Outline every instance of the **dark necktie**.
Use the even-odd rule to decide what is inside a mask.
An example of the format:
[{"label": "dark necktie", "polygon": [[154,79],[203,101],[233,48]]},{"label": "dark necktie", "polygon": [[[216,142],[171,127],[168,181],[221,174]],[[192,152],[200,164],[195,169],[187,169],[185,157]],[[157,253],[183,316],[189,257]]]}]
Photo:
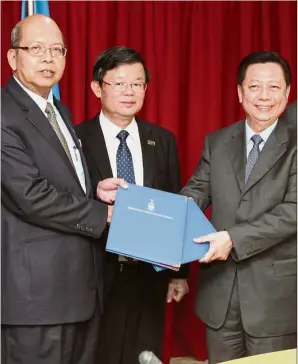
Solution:
[{"label": "dark necktie", "polygon": [[45,111],[48,116],[48,119],[60,142],[64,150],[72,165],[73,165],[73,163],[69,149],[65,138],[62,132],[58,123],[54,109],[52,105],[48,102],[46,107]]},{"label": "dark necktie", "polygon": [[252,136],[251,139],[253,141],[254,145],[249,154],[247,159],[245,175],[245,183],[246,183],[253,169],[253,168],[259,157],[260,153],[259,145],[263,140],[261,136],[257,134],[256,134]]},{"label": "dark necktie", "polygon": [[129,134],[126,130],[122,130],[122,131],[118,133],[117,137],[120,141],[119,147],[118,148],[116,157],[117,171],[117,177],[125,179],[126,182],[135,184],[135,177],[132,158],[131,153],[127,145],[126,140]]}]

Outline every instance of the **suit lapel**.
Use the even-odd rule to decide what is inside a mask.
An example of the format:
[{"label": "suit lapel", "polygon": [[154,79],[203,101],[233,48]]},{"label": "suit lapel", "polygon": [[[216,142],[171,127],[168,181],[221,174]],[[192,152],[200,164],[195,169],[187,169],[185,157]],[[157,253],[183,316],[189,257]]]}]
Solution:
[{"label": "suit lapel", "polygon": [[39,132],[47,141],[51,145],[58,151],[62,151],[63,149],[54,131],[46,117],[38,106],[31,98],[19,85],[12,77],[7,84],[7,89],[22,110],[26,113],[26,117],[29,121]]},{"label": "suit lapel", "polygon": [[[57,136],[46,117],[38,106],[31,98],[18,84],[12,77],[7,84],[7,90],[12,96],[19,106],[26,114],[26,118],[38,131],[47,142],[56,152],[64,162],[72,174],[80,185],[80,183],[71,163],[68,158]],[[59,103],[54,102],[57,107],[63,119],[68,119],[66,115],[62,110]]]},{"label": "suit lapel", "polygon": [[[86,195],[88,196],[91,190],[91,183],[89,175],[89,173],[87,165],[85,158],[83,154],[82,148],[72,126],[72,121],[70,118],[68,113],[66,112],[64,106],[63,108],[61,104],[55,97],[54,100],[55,105],[59,112],[65,124],[68,129],[77,148],[80,154],[82,165],[84,170],[86,189]],[[76,173],[76,172],[67,157],[67,161],[69,162],[70,169],[80,185],[81,185]],[[65,152],[64,151],[64,156],[66,156]],[[60,141],[59,144],[61,145]]]},{"label": "suit lapel", "polygon": [[266,143],[252,171],[244,188],[243,193],[244,194],[264,176],[277,162],[282,156],[286,152],[289,139],[286,126],[284,124],[285,122],[281,119],[280,119],[275,129],[271,134]]},{"label": "suit lapel", "polygon": [[238,184],[240,191],[243,191],[244,187],[244,169],[246,157],[245,156],[246,151],[245,142],[245,122],[243,121],[238,124],[238,127],[229,140],[227,140],[226,145],[230,161],[232,165]]},{"label": "suit lapel", "polygon": [[142,151],[143,165],[143,171],[144,175],[143,180],[143,185],[150,188],[153,184],[154,166],[154,159],[156,144],[155,146],[156,141],[152,137],[150,129],[148,129],[146,123],[139,119],[136,119],[138,127],[139,132]]},{"label": "suit lapel", "polygon": [[96,163],[97,168],[103,180],[104,179],[113,177],[112,169],[111,166],[105,141],[103,133],[100,124],[99,119],[98,115],[89,121],[87,126],[88,138],[87,144]]},{"label": "suit lapel", "polygon": [[68,168],[73,171],[73,168],[58,138],[45,115],[38,106],[31,98],[18,84],[12,77],[8,83],[8,91],[13,97],[16,101],[22,110],[26,112],[26,117],[29,121],[55,150],[60,156],[64,161]]}]

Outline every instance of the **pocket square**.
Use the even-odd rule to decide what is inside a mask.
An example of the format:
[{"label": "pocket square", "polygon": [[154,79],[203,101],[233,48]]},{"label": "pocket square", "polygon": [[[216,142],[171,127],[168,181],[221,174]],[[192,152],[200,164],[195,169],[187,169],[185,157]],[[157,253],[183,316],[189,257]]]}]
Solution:
[{"label": "pocket square", "polygon": [[147,144],[150,145],[155,146],[155,141],[149,140],[147,140]]}]

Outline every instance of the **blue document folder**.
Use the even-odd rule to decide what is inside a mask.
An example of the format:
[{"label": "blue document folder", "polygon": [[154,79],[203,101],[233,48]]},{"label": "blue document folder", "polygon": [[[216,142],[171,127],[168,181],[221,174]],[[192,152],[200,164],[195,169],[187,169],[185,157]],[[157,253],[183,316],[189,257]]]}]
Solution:
[{"label": "blue document folder", "polygon": [[183,196],[157,190],[150,188],[130,184],[127,190],[120,188],[118,189],[106,247],[107,251],[151,263],[155,266],[156,270],[167,268],[175,270],[179,270],[181,264],[197,260],[203,257],[209,248],[209,243],[197,244],[193,242],[193,238],[208,234],[216,231],[204,214],[192,199]]}]

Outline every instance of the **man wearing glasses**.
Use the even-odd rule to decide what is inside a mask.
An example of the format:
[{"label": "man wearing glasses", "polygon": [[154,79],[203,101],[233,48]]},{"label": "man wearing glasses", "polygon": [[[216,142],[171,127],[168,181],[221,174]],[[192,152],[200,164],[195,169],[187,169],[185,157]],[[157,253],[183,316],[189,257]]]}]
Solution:
[{"label": "man wearing glasses", "polygon": [[[101,99],[101,112],[93,118],[77,126],[76,130],[82,144],[91,176],[93,187],[97,189],[99,181],[112,177],[120,177],[129,182],[170,192],[179,193],[180,186],[179,164],[175,139],[172,133],[158,126],[139,119],[135,116],[142,108],[149,79],[149,73],[140,54],[133,49],[122,47],[114,47],[103,52],[97,59],[94,66],[91,87],[96,97]],[[171,275],[166,272],[155,272],[150,264],[107,253],[106,258],[105,277],[106,281],[104,313],[101,334],[99,363],[110,364],[130,364],[138,362],[138,356],[142,350],[151,350],[160,357],[162,343],[165,303],[173,300],[180,301],[188,291],[185,268],[181,271]],[[106,239],[103,233],[102,240]]]},{"label": "man wearing glasses", "polygon": [[[89,364],[98,363],[95,351],[98,345],[99,320],[102,303],[102,279],[95,271],[94,250],[107,223],[110,219],[111,208],[92,198],[92,189],[86,165],[79,142],[71,126],[69,110],[53,97],[51,89],[61,78],[65,67],[66,49],[61,31],[53,20],[42,15],[34,15],[23,20],[14,27],[11,37],[12,46],[7,55],[13,76],[2,90],[2,135],[1,151],[2,185],[2,255],[2,321],[1,334],[2,338],[1,363],[13,364]],[[96,265],[102,267],[102,260],[98,251]]]}]

